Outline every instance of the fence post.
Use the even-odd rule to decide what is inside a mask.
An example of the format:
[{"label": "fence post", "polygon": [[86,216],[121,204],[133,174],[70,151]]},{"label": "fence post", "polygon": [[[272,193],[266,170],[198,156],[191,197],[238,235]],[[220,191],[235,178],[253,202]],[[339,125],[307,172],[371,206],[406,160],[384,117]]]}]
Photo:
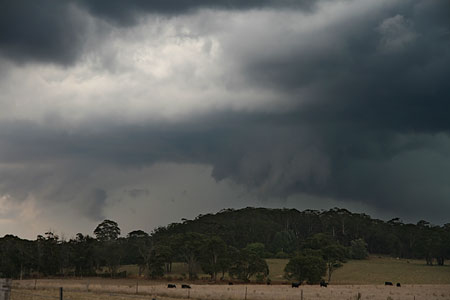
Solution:
[{"label": "fence post", "polygon": [[303,289],[301,289],[301,300],[303,300]]},{"label": "fence post", "polygon": [[136,285],[136,294],[138,294],[138,292],[139,280],[137,280]]},{"label": "fence post", "polygon": [[0,300],[10,300],[11,286],[11,279],[0,279]]},{"label": "fence post", "polygon": [[63,287],[60,287],[60,300],[63,300]]},{"label": "fence post", "polygon": [[245,288],[245,295],[244,300],[247,300],[247,285]]}]

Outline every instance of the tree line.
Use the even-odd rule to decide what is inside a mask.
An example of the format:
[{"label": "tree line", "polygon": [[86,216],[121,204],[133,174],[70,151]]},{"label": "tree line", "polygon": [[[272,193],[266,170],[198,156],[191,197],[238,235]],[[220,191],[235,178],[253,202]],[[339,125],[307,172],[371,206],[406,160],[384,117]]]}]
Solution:
[{"label": "tree line", "polygon": [[406,224],[397,218],[386,222],[369,216],[337,208],[324,211],[310,210],[250,208],[236,210],[227,209],[215,214],[200,215],[193,220],[185,220],[157,228],[149,234],[141,230],[134,230],[123,237],[117,223],[106,219],[96,227],[92,236],[79,233],[72,239],[64,240],[52,232],[48,232],[32,241],[9,235],[0,238],[0,276],[18,278],[45,276],[122,276],[118,271],[120,264],[138,264],[141,276],[156,278],[172,273],[172,262],[184,262],[187,266],[186,278],[195,279],[199,270],[216,280],[223,278],[227,274],[236,280],[247,281],[251,278],[261,282],[266,280],[269,271],[265,258],[290,258],[285,270],[287,278],[315,283],[325,276],[330,282],[334,270],[348,259],[363,259],[370,253],[390,255],[395,257],[424,259],[424,263],[431,265],[443,265],[450,256],[450,224],[436,226],[422,220],[415,224]]}]

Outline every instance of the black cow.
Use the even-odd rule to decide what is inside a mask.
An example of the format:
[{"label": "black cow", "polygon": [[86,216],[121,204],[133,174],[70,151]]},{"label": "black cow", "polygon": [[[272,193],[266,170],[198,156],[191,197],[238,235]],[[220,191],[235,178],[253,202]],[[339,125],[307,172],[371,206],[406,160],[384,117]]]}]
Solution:
[{"label": "black cow", "polygon": [[190,285],[184,284],[182,284],[182,289],[190,289],[191,288]]},{"label": "black cow", "polygon": [[299,288],[299,287],[301,284],[301,282],[295,283],[294,281],[291,285],[292,288]]},{"label": "black cow", "polygon": [[176,288],[176,285],[174,284],[168,284],[167,288]]},{"label": "black cow", "polygon": [[228,285],[233,285],[233,282],[228,282]]},{"label": "black cow", "polygon": [[320,283],[320,287],[327,287],[328,283],[323,280],[321,280]]},{"label": "black cow", "polygon": [[385,285],[386,286],[393,286],[393,283],[391,282],[387,282],[386,280]]},{"label": "black cow", "polygon": [[401,284],[399,283],[396,284],[397,287],[401,287]]}]

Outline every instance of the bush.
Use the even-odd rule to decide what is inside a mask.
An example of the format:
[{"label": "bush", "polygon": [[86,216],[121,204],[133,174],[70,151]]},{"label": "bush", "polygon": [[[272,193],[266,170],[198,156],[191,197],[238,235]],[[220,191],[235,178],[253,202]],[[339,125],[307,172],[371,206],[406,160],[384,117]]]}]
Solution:
[{"label": "bush", "polygon": [[276,253],[275,258],[282,259],[284,259],[289,258],[289,254],[286,253],[282,251],[280,251]]},{"label": "bush", "polygon": [[350,253],[350,257],[353,259],[366,259],[368,256],[367,243],[362,239],[351,240]]},{"label": "bush", "polygon": [[252,276],[256,276],[264,279],[269,274],[269,270],[268,266],[266,262],[263,258],[258,255],[260,253],[255,252],[250,249],[245,248],[240,250],[238,254],[233,260],[230,268],[229,273],[232,278],[236,278],[243,281],[248,282]]},{"label": "bush", "polygon": [[326,263],[322,257],[308,254],[302,254],[300,253],[291,259],[288,263],[285,268],[285,277],[288,279],[294,279],[297,281],[302,282],[306,280],[309,284],[313,284],[318,283],[322,280],[322,276],[326,275]]}]

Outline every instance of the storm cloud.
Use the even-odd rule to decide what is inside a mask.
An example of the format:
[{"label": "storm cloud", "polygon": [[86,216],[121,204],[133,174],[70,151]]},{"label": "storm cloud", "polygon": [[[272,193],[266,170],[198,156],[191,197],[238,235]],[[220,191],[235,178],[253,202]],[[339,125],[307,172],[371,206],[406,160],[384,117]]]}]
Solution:
[{"label": "storm cloud", "polygon": [[[44,1],[32,5],[22,1],[2,3],[0,41],[0,106],[0,196],[9,202],[24,203],[31,197],[39,203],[65,205],[94,222],[108,215],[111,207],[162,196],[148,187],[157,180],[152,173],[158,170],[166,180],[162,185],[168,192],[178,185],[163,168],[176,173],[176,165],[184,175],[188,170],[216,180],[197,179],[210,185],[226,183],[234,192],[225,192],[222,186],[214,191],[222,207],[245,205],[259,199],[265,203],[303,202],[306,196],[327,199],[344,207],[358,203],[388,216],[397,215],[408,220],[428,219],[439,223],[448,222],[445,212],[449,209],[450,143],[449,131],[450,67],[450,3],[446,1],[259,1],[202,1],[60,2],[56,5]],[[179,194],[168,196],[169,201],[194,201],[184,187]],[[236,199],[224,200],[220,193]]]},{"label": "storm cloud", "polygon": [[5,0],[0,3],[2,9],[0,13],[0,44],[3,54],[18,62],[37,61],[51,62],[65,65],[72,64],[85,54],[89,34],[96,30],[96,38],[110,33],[102,26],[102,22],[111,23],[115,26],[124,27],[135,25],[148,14],[171,16],[195,12],[200,9],[215,9],[238,10],[272,8],[293,8],[312,9],[314,1],[308,0],[299,1],[289,0],[248,0],[244,1],[234,0],[221,1],[217,0],[205,0],[193,1],[187,0],[151,1],[133,0],[125,2],[119,0],[105,1],[73,1],[69,0],[59,1],[46,0],[30,3],[24,0],[14,1]]}]

